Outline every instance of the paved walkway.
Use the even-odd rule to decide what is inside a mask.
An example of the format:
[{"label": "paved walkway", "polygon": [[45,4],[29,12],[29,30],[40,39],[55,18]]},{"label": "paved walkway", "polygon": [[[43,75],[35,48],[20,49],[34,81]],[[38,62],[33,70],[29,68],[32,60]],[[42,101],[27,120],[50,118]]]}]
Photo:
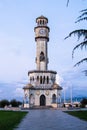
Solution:
[{"label": "paved walkway", "polygon": [[14,129],[17,130],[87,130],[87,122],[85,121],[83,121],[75,117],[69,115],[65,113],[60,110],[29,110],[29,113],[27,115],[22,121],[19,125],[18,128]]}]

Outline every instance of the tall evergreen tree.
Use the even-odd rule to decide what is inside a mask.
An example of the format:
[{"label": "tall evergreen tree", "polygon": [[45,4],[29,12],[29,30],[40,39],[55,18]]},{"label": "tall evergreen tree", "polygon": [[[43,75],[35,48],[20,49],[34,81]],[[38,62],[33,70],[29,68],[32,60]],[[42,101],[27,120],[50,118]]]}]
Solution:
[{"label": "tall evergreen tree", "polygon": [[[76,45],[73,49],[72,53],[72,57],[73,59],[74,51],[79,48],[83,49],[83,48],[87,49],[87,29],[85,28],[86,29],[81,29],[75,30],[69,33],[69,35],[64,39],[66,39],[72,36],[73,35],[78,37],[78,39],[79,41],[82,37],[83,39],[83,41]],[[82,21],[87,20],[87,9],[83,9],[85,10],[81,10],[81,14],[82,13],[78,18],[78,19],[75,23],[81,22]],[[86,62],[87,62],[87,57],[84,58],[77,62],[74,66],[80,65],[81,63]],[[87,70],[84,70],[84,71],[87,76]],[[67,5],[68,7],[69,0],[67,0]]]}]

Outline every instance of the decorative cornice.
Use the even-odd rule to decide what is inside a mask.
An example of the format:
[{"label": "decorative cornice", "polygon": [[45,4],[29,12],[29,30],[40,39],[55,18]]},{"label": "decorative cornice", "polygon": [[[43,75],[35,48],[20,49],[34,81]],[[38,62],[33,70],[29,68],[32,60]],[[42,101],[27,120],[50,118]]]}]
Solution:
[{"label": "decorative cornice", "polygon": [[35,36],[35,41],[37,41],[37,39],[47,39],[47,41],[49,41],[49,37],[43,36],[37,36],[36,38]]},{"label": "decorative cornice", "polygon": [[23,88],[23,89],[36,90],[57,90],[55,89],[59,90],[62,90],[62,87],[56,88],[42,88],[38,87],[40,88],[31,87],[29,88]]},{"label": "decorative cornice", "polygon": [[38,27],[34,27],[34,31],[38,28],[47,28],[50,33],[50,28],[47,26],[36,26]]},{"label": "decorative cornice", "polygon": [[50,73],[57,74],[57,72],[55,71],[49,70],[45,71],[39,70],[31,70],[33,71],[29,71],[28,74],[29,75],[31,73]]}]

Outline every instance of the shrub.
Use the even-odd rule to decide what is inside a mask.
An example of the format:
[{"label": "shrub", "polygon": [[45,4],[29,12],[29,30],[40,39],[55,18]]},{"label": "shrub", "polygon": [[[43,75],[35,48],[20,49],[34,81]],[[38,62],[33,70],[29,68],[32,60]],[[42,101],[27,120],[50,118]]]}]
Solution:
[{"label": "shrub", "polygon": [[9,101],[5,99],[4,99],[0,101],[0,107],[3,108],[7,105],[8,106],[9,105]]},{"label": "shrub", "polygon": [[87,104],[87,99],[85,98],[83,98],[81,102],[81,107],[84,108]]},{"label": "shrub", "polygon": [[19,107],[19,105],[23,104],[19,101],[17,101],[14,99],[10,101],[10,103],[12,106],[13,107]]}]

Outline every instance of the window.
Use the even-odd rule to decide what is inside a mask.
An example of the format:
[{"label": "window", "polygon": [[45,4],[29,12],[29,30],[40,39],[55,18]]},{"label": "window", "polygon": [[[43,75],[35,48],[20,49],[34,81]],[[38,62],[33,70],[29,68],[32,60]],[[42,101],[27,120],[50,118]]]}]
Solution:
[{"label": "window", "polygon": [[37,81],[39,81],[39,76],[37,76]]},{"label": "window", "polygon": [[49,77],[47,75],[47,84],[49,84]]},{"label": "window", "polygon": [[40,61],[44,61],[45,60],[44,53],[42,51],[40,54]]},{"label": "window", "polygon": [[32,77],[32,78],[34,82],[34,77]]},{"label": "window", "polygon": [[40,26],[42,22],[41,21],[40,19]]},{"label": "window", "polygon": [[56,96],[57,95],[53,94],[52,99],[52,103],[56,103]]},{"label": "window", "polygon": [[44,19],[43,21],[43,26],[44,24]]},{"label": "window", "polygon": [[42,84],[42,76],[40,76],[40,84]]},{"label": "window", "polygon": [[45,75],[43,78],[43,84],[45,84]]}]

